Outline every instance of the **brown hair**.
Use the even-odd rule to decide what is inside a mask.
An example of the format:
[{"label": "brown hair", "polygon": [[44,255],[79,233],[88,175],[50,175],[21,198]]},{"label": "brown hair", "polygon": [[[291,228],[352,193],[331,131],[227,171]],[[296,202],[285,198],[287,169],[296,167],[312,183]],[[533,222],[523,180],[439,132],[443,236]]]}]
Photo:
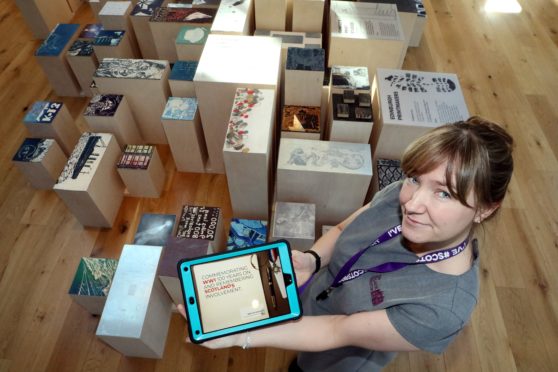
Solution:
[{"label": "brown hair", "polygon": [[501,126],[476,116],[464,121],[443,125],[434,129],[417,139],[408,146],[402,158],[401,167],[406,176],[415,176],[430,172],[447,160],[447,166],[445,174],[450,194],[466,206],[471,207],[466,201],[470,190],[474,191],[476,207],[482,209],[491,207],[503,200],[513,171],[513,160],[512,155],[513,139]]}]

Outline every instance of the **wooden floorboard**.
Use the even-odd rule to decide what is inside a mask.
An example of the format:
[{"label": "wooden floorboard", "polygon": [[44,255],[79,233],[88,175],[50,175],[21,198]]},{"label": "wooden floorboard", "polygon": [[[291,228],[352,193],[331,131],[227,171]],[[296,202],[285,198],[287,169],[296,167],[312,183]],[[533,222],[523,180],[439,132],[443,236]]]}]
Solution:
[{"label": "wooden floorboard", "polygon": [[[391,372],[428,371],[556,371],[558,366],[558,106],[555,101],[558,88],[558,2],[545,0],[519,0],[522,10],[519,14],[485,13],[485,1],[425,0],[428,19],[420,48],[409,48],[404,67],[408,69],[457,73],[471,114],[501,122],[514,135],[516,170],[500,215],[481,231],[481,297],[470,323],[443,354],[401,353],[386,370]],[[22,121],[25,112],[35,100],[62,99],[81,130],[88,128],[80,114],[88,100],[84,98],[60,98],[54,94],[33,54],[40,42],[33,38],[13,0],[0,0],[0,105],[2,112],[0,125],[0,372],[39,371],[188,371],[285,371],[295,352],[275,349],[242,350],[238,348],[215,351],[185,343],[185,323],[177,314],[172,317],[164,358],[158,361],[123,357],[94,336],[99,319],[72,302],[66,293],[80,256],[119,257],[123,244],[131,243],[142,213],[179,213],[182,204],[208,204],[223,208],[226,226],[232,217],[225,175],[177,173],[168,147],[158,146],[167,174],[163,196],[156,200],[126,197],[112,229],[83,228],[53,192],[33,190],[10,161],[26,134]],[[86,3],[76,15],[75,22],[88,23],[94,19]]]}]

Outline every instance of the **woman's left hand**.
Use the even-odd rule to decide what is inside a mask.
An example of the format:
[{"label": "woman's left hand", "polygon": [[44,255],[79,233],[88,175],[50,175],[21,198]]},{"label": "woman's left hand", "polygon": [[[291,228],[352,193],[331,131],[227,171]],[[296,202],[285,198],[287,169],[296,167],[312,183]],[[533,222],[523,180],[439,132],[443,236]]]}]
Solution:
[{"label": "woman's left hand", "polygon": [[[226,336],[222,337],[201,343],[198,345],[211,349],[216,349],[227,348],[235,346],[241,346],[246,340],[246,334],[232,334],[234,335]],[[186,320],[187,318],[185,310],[184,305],[180,304],[176,306],[178,311]],[[191,342],[188,336],[185,341],[191,344]]]}]

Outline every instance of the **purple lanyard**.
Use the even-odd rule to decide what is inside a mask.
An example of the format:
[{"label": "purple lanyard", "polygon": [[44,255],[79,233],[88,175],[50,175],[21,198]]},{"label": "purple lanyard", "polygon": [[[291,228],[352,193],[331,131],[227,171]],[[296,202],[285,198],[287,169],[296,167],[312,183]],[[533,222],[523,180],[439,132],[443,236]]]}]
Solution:
[{"label": "purple lanyard", "polygon": [[368,272],[387,273],[399,270],[407,266],[421,264],[433,263],[445,260],[455,256],[462,252],[468,244],[468,238],[458,245],[451,248],[438,250],[427,254],[419,258],[414,262],[387,262],[365,269],[360,269],[350,270],[359,259],[368,249],[381,244],[394,238],[401,234],[401,223],[389,229],[383,233],[374,241],[366,247],[362,249],[354,255],[344,264],[335,277],[331,285],[317,296],[315,300],[322,300],[327,298],[332,290],[340,286],[344,283],[358,278]]}]

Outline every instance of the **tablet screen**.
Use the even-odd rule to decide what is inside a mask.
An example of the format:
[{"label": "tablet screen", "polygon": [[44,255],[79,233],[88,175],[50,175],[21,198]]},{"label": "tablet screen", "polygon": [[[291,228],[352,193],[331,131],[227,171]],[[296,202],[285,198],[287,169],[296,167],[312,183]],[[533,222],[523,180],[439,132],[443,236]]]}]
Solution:
[{"label": "tablet screen", "polygon": [[277,249],[272,249],[230,258],[218,261],[196,264],[191,266],[194,287],[198,301],[198,309],[203,333],[207,333],[291,313],[282,270]]}]

